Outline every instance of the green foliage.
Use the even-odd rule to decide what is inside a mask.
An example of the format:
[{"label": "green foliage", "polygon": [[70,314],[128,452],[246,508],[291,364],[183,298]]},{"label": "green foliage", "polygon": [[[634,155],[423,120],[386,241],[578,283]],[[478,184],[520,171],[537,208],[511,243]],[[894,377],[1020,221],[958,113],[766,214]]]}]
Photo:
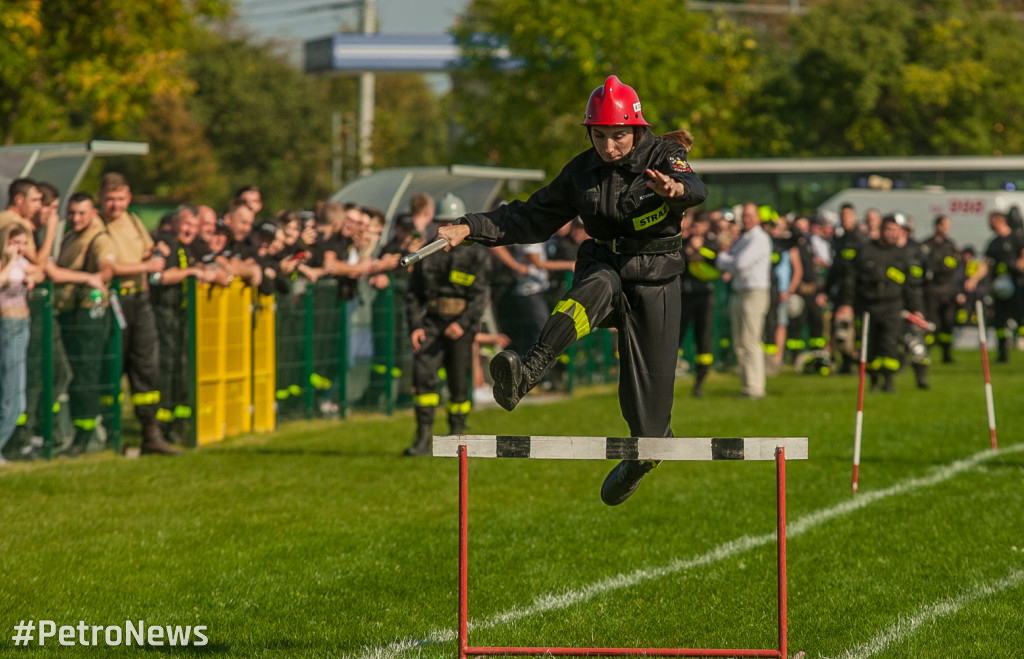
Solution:
[{"label": "green foliage", "polygon": [[257,45],[239,37],[211,34],[195,44],[189,55],[190,76],[197,88],[189,103],[190,113],[204,129],[205,138],[213,146],[213,155],[227,180],[227,186],[211,203],[224,205],[237,187],[254,183],[263,189],[265,206],[271,214],[282,208],[308,207],[329,192],[329,172],[324,165],[330,159],[330,107],[322,87],[289,63],[269,45]]},{"label": "green foliage", "polygon": [[144,4],[127,0],[109,0],[100,4],[92,0],[15,0],[5,3],[0,18],[4,38],[0,45],[0,141],[6,143],[84,139],[100,136],[119,138],[134,137],[133,130],[146,114],[153,96],[187,94],[192,87],[184,65],[184,55],[199,16],[214,17],[224,15],[227,0],[206,0],[190,3],[173,0],[153,0]]},{"label": "green foliage", "polygon": [[818,5],[792,25],[796,94],[790,99],[789,114],[802,130],[797,133],[796,153],[810,155],[854,155],[995,154],[1021,151],[1024,141],[1004,129],[1011,120],[1021,117],[1024,83],[1018,74],[1024,61],[1024,26],[1018,21],[1009,21],[1004,14],[969,10],[974,3],[949,1],[896,3],[885,0],[831,0]]},{"label": "green foliage", "polygon": [[[698,137],[693,151],[704,157],[728,153],[738,147],[735,128],[745,116],[744,99],[751,89],[751,58],[756,45],[751,36],[725,20],[689,12],[679,5],[669,9],[656,0],[636,0],[626,9],[614,3],[517,0],[474,0],[466,10],[456,34],[463,44],[469,70],[454,73],[453,112],[461,129],[455,158],[462,161],[490,162],[508,166],[542,167],[552,176],[573,154],[588,147],[584,129],[579,126],[589,93],[613,73],[639,93],[645,117],[661,132],[687,127]],[[491,46],[470,44],[473,34],[493,35],[522,66],[509,72],[496,67]]]}]

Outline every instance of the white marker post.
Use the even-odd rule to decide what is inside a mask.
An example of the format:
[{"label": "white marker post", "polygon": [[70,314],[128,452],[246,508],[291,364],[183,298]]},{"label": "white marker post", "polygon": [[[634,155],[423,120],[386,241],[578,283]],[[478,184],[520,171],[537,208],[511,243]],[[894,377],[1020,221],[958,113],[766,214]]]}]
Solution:
[{"label": "white marker post", "polygon": [[985,384],[985,391],[991,446],[993,450],[997,450],[996,423],[994,409],[993,396],[987,350],[987,338],[986,329],[984,321],[984,308],[981,300],[976,300],[976,309]]},{"label": "white marker post", "polygon": [[863,412],[864,392],[868,338],[868,330],[870,318],[870,314],[865,311],[862,323],[862,340],[861,344],[857,410],[856,414],[852,482],[852,492],[856,493],[858,489],[859,470],[863,421]]}]

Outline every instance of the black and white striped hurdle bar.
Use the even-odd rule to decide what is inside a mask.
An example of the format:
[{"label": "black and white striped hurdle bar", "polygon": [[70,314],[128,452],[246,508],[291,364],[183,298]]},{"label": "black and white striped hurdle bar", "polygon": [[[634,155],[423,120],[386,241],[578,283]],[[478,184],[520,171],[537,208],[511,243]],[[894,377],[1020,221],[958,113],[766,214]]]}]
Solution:
[{"label": "black and white striped hurdle bar", "polygon": [[776,460],[776,448],[784,448],[786,460],[806,460],[808,456],[807,437],[718,437],[684,438],[546,436],[494,435],[435,435],[433,439],[433,457],[458,457],[458,447],[464,444],[467,448],[467,457],[495,458],[565,459],[598,460],[606,459],[623,460],[705,461],[714,460]]}]

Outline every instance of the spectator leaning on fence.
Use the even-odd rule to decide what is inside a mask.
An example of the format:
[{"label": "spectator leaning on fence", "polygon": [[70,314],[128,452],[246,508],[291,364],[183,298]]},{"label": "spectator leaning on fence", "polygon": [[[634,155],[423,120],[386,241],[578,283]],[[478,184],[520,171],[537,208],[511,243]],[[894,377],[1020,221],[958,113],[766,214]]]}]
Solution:
[{"label": "spectator leaning on fence", "polygon": [[128,375],[135,414],[142,425],[142,453],[176,454],[181,451],[166,441],[156,419],[156,413],[160,402],[159,381],[159,346],[155,318],[148,294],[148,274],[163,271],[166,259],[159,253],[154,253],[154,242],[139,218],[128,211],[131,193],[127,179],[119,173],[111,172],[102,177],[100,192],[102,218],[112,242],[117,259],[114,274],[120,280],[117,292],[123,309],[126,325],[122,333],[122,357],[123,371]]},{"label": "spectator leaning on fence", "polygon": [[188,359],[189,353],[187,279],[194,278],[204,283],[212,280],[212,274],[198,262],[191,249],[198,236],[199,219],[197,208],[187,205],[177,207],[171,219],[171,233],[154,235],[158,251],[165,256],[165,270],[150,275],[150,297],[154,312],[160,345],[160,401],[156,417],[166,438],[173,443],[182,444],[189,435],[194,414],[189,401]]},{"label": "spectator leaning on fence", "polygon": [[101,412],[101,396],[110,394],[103,390],[104,360],[111,320],[107,285],[113,279],[116,258],[113,244],[98,216],[92,197],[86,193],[77,193],[68,200],[68,229],[62,241],[55,267],[47,272],[57,284],[54,293],[54,305],[73,376],[69,388],[69,406],[76,435],[66,454],[73,456],[97,447],[97,421]]}]

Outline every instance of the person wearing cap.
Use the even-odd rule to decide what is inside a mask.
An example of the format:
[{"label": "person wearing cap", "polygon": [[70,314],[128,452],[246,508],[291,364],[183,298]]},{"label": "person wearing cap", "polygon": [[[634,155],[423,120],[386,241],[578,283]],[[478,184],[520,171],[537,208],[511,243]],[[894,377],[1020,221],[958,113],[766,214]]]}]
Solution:
[{"label": "person wearing cap", "polygon": [[[579,247],[573,283],[548,318],[535,345],[523,356],[506,349],[490,361],[495,401],[510,411],[539,381],[558,355],[597,326],[617,327],[620,360],[619,403],[632,436],[672,437],[671,420],[681,297],[679,276],[686,266],[682,254],[681,223],[684,211],[705,201],[708,191],[687,162],[687,150],[678,142],[653,135],[643,114],[637,92],[613,75],[590,94],[583,119],[591,147],[574,157],[551,182],[523,201],[515,201],[485,213],[468,213],[456,225],[438,230],[452,248],[468,238],[486,246],[531,243],[544,241],[578,215],[591,237]],[[601,488],[602,501],[615,506],[629,498],[656,462],[624,460],[612,469]]]},{"label": "person wearing cap", "polygon": [[[407,315],[414,358],[412,384],[416,423],[414,442],[404,450],[407,457],[430,454],[434,416],[441,399],[438,390],[440,368],[444,367],[449,395],[447,406],[450,435],[465,433],[467,416],[471,410],[470,383],[474,338],[489,298],[490,254],[481,245],[471,245],[455,251],[442,252],[430,258],[419,261],[413,267],[406,294]],[[438,201],[434,220],[439,226],[438,231],[466,214],[465,202],[449,192]]]},{"label": "person wearing cap", "polygon": [[855,257],[848,262],[838,293],[836,316],[837,320],[857,318],[862,319],[865,312],[870,314],[869,321],[866,369],[870,375],[872,391],[882,388],[886,392],[895,392],[894,377],[900,366],[900,337],[905,323],[900,312],[907,310],[923,323],[921,286],[916,285],[910,271],[914,264],[909,251],[898,246],[906,219],[901,213],[884,216],[880,229],[880,238],[860,245]]}]

